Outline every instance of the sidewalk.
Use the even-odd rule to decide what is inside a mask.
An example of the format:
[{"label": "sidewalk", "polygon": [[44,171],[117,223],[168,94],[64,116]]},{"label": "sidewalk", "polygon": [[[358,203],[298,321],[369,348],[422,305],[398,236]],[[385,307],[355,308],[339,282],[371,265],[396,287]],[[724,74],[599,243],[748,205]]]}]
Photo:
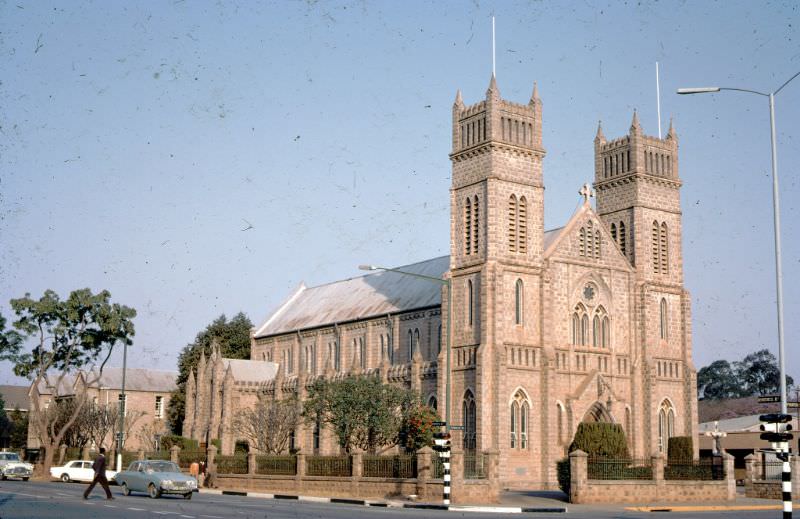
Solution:
[{"label": "sidewalk", "polygon": [[[670,502],[657,502],[633,504],[572,504],[567,502],[565,494],[558,491],[505,491],[501,494],[499,506],[506,507],[537,508],[548,508],[567,507],[571,511],[586,511],[594,509],[640,511],[673,511],[678,512],[739,510],[782,510],[782,502],[778,500],[748,498],[739,493],[734,501],[710,501],[674,503]],[[800,503],[795,495],[794,509],[800,509]]]}]

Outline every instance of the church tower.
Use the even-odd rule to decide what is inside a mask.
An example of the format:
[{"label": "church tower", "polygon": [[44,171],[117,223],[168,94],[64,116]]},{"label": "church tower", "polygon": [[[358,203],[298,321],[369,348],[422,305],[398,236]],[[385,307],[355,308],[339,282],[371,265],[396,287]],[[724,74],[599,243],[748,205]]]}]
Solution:
[{"label": "church tower", "polygon": [[535,85],[527,105],[503,100],[493,75],[484,99],[473,105],[465,105],[459,90],[453,107],[452,128],[452,153],[450,276],[452,285],[452,325],[453,349],[452,423],[464,425],[463,438],[453,437],[465,449],[498,449],[499,423],[505,424],[506,396],[499,385],[509,332],[520,342],[534,335],[534,304],[527,307],[523,318],[522,297],[527,292],[533,302],[540,285],[544,232],[542,163],[545,153],[542,143],[542,104]]},{"label": "church tower", "polygon": [[678,138],[671,121],[667,136],[662,139],[644,134],[635,111],[629,133],[623,137],[608,141],[599,125],[595,141],[595,187],[597,194],[597,212],[605,223],[618,247],[634,267],[637,281],[635,298],[636,344],[641,361],[638,367],[642,374],[643,424],[642,437],[646,451],[666,452],[668,437],[684,435],[696,438],[697,409],[696,404],[696,374],[692,360],[690,298],[683,281],[681,186],[678,164]]}]

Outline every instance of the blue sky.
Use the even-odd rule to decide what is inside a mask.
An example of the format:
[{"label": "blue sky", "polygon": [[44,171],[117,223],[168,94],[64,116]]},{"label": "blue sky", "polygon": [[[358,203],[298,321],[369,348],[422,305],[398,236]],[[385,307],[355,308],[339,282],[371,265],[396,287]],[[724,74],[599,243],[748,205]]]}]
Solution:
[{"label": "blue sky", "polygon": [[[497,79],[503,98],[525,103],[536,80],[544,106],[543,127],[546,228],[561,226],[579,203],[578,188],[593,176],[593,138],[600,118],[608,139],[626,133],[636,107],[646,134],[657,135],[654,62],[661,63],[662,128],[673,115],[680,140],[686,285],[693,295],[694,360],[699,367],[719,358],[734,360],[765,346],[777,353],[768,105],[764,98],[731,92],[699,96],[675,96],[677,87],[719,85],[771,91],[800,69],[800,8],[796,2],[275,2],[30,2],[17,0],[0,3],[0,309],[8,317],[8,299],[51,288],[64,296],[79,287],[110,290],[114,300],[138,309],[132,366],[175,369],[177,352],[217,315],[245,311],[257,325],[301,280],[311,286],[360,274],[357,264],[400,265],[449,253],[450,111],[457,88],[469,104],[483,98],[491,73],[491,14],[497,18]],[[780,166],[787,359],[788,371],[800,378],[798,275],[800,271],[799,164],[800,77],[777,96],[778,161]],[[16,382],[7,364],[0,369],[0,382]]]}]

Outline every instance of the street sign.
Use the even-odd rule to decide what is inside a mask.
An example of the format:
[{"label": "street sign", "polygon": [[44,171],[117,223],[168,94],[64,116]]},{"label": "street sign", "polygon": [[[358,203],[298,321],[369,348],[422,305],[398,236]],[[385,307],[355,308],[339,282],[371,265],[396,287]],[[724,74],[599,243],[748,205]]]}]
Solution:
[{"label": "street sign", "polygon": [[781,402],[780,395],[766,395],[764,396],[759,396],[758,399],[758,403],[777,403]]},{"label": "street sign", "polygon": [[787,402],[787,408],[790,409],[800,409],[800,402]]},{"label": "street sign", "polygon": [[433,421],[432,424],[432,426],[437,427],[441,427],[446,426],[446,422],[444,421]]},{"label": "street sign", "polygon": [[451,430],[462,431],[464,430],[464,426],[462,425],[451,425],[450,428]]}]

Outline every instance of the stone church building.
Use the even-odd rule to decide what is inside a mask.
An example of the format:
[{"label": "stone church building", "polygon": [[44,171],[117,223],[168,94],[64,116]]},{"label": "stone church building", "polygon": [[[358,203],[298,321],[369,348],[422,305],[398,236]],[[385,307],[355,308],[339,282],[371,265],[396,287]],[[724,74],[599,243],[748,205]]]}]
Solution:
[{"label": "stone church building", "polygon": [[[450,281],[453,301],[441,284],[393,272],[380,272],[315,287],[300,286],[252,335],[251,361],[231,361],[215,355],[190,382],[184,431],[201,441],[222,438],[224,451],[230,452],[236,439],[229,425],[234,409],[254,402],[258,394],[303,396],[313,380],[364,372],[414,389],[444,417],[447,319],[451,315],[451,425],[463,425],[463,431],[453,431],[454,444],[465,450],[498,452],[501,484],[508,487],[547,488],[556,485],[555,462],[563,458],[579,423],[595,421],[615,422],[624,427],[632,454],[638,458],[665,451],[669,436],[697,436],[696,373],[692,360],[690,296],[684,288],[678,140],[672,125],[665,139],[645,135],[634,112],[629,134],[609,141],[599,126],[594,141],[594,184],[580,190],[584,202],[562,227],[545,231],[542,126],[542,103],[535,88],[526,105],[504,100],[493,77],[483,100],[466,106],[459,91],[452,109],[452,184],[450,192],[450,255],[396,269]],[[331,432],[305,424],[295,433],[295,446],[308,454],[338,452]]]}]

